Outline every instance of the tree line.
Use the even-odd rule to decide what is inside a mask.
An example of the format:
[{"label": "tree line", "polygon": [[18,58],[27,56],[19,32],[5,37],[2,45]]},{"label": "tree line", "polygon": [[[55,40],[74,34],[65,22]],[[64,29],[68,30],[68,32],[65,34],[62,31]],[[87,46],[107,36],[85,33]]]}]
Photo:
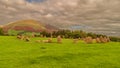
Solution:
[{"label": "tree line", "polygon": [[[55,38],[59,35],[61,35],[62,38],[74,38],[72,39],[81,38],[92,37],[94,39],[102,36],[103,37],[109,37],[106,35],[93,33],[92,32],[88,32],[88,33],[84,31],[80,30],[70,31],[72,30],[57,30],[59,31],[54,31],[50,33],[49,33],[45,31],[41,32],[41,35],[47,37],[51,37],[51,35],[54,39]],[[111,37],[110,35],[109,39],[110,37],[110,40],[116,42],[120,42],[120,38],[118,37]]]},{"label": "tree line", "polygon": [[[60,35],[62,38],[74,38],[72,39],[78,38],[82,38],[89,37],[89,36],[93,38],[96,38],[101,36],[105,37],[109,37],[106,35],[98,34],[90,32],[88,33],[84,31],[80,30],[73,30],[75,31],[67,30],[59,30],[57,31],[49,32],[45,31],[39,32],[41,33],[34,33],[36,37],[37,36],[50,37],[56,38],[56,37]],[[110,35],[110,39],[111,41],[120,42],[120,38],[118,37],[111,37]],[[0,28],[0,35],[5,35],[3,30],[4,29]],[[25,32],[20,33],[22,32],[18,32],[17,34],[21,34],[28,33],[28,31],[23,31]],[[8,33],[7,35],[9,35]],[[13,33],[13,32],[12,31],[12,33]],[[29,33],[30,33],[30,32],[29,31]],[[31,33],[32,33],[32,32],[31,31]],[[15,33],[15,35],[16,35],[16,34]]]}]

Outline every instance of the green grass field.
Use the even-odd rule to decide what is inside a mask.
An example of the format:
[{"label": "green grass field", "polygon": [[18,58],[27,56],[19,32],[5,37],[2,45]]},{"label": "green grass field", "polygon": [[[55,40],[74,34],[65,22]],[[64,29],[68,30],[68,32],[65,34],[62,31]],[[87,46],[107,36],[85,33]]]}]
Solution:
[{"label": "green grass field", "polygon": [[[120,68],[120,42],[113,42],[102,44],[96,44],[98,43],[91,44],[87,44],[82,41],[78,41],[80,42],[76,44],[73,44],[71,39],[63,39],[63,43],[62,44],[54,43],[36,43],[35,40],[38,40],[42,38],[32,38],[30,42],[21,41],[21,40],[15,38],[17,37],[0,36],[0,68]],[[56,39],[54,39],[54,42],[56,42]]]}]

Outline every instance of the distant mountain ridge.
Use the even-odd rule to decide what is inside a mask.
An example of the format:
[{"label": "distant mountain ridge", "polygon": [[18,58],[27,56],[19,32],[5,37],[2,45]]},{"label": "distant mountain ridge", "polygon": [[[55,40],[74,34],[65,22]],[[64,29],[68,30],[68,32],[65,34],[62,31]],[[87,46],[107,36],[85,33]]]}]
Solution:
[{"label": "distant mountain ridge", "polygon": [[18,21],[6,24],[7,25],[3,25],[3,27],[2,27],[5,33],[6,33],[10,30],[22,31],[20,30],[24,31],[35,32],[48,31],[49,32],[54,31],[59,29],[49,24],[45,24],[38,22],[40,21],[32,20],[21,20],[19,21]]}]

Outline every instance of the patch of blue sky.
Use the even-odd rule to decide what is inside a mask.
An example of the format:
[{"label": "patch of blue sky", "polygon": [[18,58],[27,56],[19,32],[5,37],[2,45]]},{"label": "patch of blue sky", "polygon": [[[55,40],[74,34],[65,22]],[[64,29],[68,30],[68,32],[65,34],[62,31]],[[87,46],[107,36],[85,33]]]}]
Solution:
[{"label": "patch of blue sky", "polygon": [[27,0],[25,1],[32,2],[44,2],[46,0]]}]

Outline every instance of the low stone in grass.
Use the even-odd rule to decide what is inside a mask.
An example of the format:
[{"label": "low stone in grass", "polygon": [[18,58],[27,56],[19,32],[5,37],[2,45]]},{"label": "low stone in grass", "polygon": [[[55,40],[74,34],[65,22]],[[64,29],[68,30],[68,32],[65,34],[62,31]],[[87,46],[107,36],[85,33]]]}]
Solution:
[{"label": "low stone in grass", "polygon": [[101,43],[101,42],[100,38],[96,38],[96,43]]},{"label": "low stone in grass", "polygon": [[109,37],[107,37],[107,42],[110,42],[111,41]]},{"label": "low stone in grass", "polygon": [[58,36],[57,39],[57,43],[62,43],[62,40],[61,36]]},{"label": "low stone in grass", "polygon": [[19,35],[18,34],[17,39],[21,39],[21,36]]},{"label": "low stone in grass", "polygon": [[37,40],[34,42],[40,43],[41,41],[42,40]]},{"label": "low stone in grass", "polygon": [[29,36],[28,38],[27,36],[25,39],[26,42],[29,42],[30,40]]},{"label": "low stone in grass", "polygon": [[42,40],[43,43],[52,43],[52,39],[50,38],[46,40]]},{"label": "low stone in grass", "polygon": [[49,38],[48,41],[48,43],[52,43],[52,38]]},{"label": "low stone in grass", "polygon": [[100,36],[100,39],[101,43],[104,43],[104,37],[102,36]]},{"label": "low stone in grass", "polygon": [[87,37],[83,40],[88,44],[94,43],[93,42],[93,41],[92,37]]},{"label": "low stone in grass", "polygon": [[78,39],[73,39],[73,43],[75,44],[78,43]]}]

